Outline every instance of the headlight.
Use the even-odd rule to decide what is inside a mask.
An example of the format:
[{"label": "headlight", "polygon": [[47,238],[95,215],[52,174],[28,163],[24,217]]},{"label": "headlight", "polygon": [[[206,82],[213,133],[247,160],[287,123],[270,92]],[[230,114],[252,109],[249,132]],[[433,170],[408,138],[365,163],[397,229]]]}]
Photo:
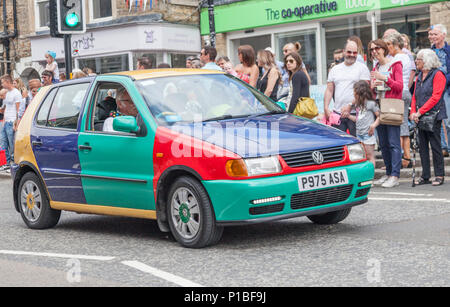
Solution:
[{"label": "headlight", "polygon": [[269,174],[273,173],[277,173],[281,171],[281,166],[277,156],[273,156],[269,157],[259,158],[254,158],[235,160],[231,160],[227,161],[226,166],[226,171],[229,176],[234,177],[242,177],[255,176]]},{"label": "headlight", "polygon": [[363,146],[361,143],[357,143],[357,144],[348,145],[347,147],[348,149],[350,161],[357,161],[361,160],[366,159],[366,154]]},{"label": "headlight", "polygon": [[277,156],[272,156],[270,157],[258,158],[254,158],[244,159],[245,164],[248,172],[248,176],[254,176],[275,173],[281,172],[281,166]]}]

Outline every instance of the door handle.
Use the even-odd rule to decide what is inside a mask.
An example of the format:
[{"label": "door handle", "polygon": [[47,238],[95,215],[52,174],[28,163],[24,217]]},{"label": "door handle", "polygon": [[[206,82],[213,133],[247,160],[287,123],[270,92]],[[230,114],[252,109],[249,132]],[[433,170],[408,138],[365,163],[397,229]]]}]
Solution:
[{"label": "door handle", "polygon": [[41,140],[35,140],[37,141],[32,141],[32,146],[42,146],[43,144]]},{"label": "door handle", "polygon": [[84,150],[88,151],[92,150],[92,147],[88,145],[79,145],[79,150]]}]

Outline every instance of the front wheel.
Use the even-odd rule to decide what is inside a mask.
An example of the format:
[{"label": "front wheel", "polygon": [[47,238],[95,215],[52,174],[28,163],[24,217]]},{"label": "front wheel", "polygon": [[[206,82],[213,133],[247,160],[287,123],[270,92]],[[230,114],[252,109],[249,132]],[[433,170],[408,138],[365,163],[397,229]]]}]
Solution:
[{"label": "front wheel", "polygon": [[307,216],[313,222],[317,224],[334,224],[338,223],[342,221],[350,214],[351,210],[351,208],[347,208],[349,209],[345,209],[337,211],[330,212],[323,214]]},{"label": "front wheel", "polygon": [[170,189],[167,208],[168,212],[169,225],[172,233],[176,240],[183,246],[193,248],[200,248],[216,244],[220,239],[223,232],[223,228],[216,225],[215,217],[213,209],[207,193],[201,184],[196,180],[190,177],[183,176],[177,179]]},{"label": "front wheel", "polygon": [[20,182],[18,191],[19,195],[18,196],[20,212],[23,220],[28,227],[34,229],[44,229],[54,227],[60,219],[61,211],[52,209],[50,206],[49,201],[43,186],[37,175],[31,172],[29,172],[23,176]]}]

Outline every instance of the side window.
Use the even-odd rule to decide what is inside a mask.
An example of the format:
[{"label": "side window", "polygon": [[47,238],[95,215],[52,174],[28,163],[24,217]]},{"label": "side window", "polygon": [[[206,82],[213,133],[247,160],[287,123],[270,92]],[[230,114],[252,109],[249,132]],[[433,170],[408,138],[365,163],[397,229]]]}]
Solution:
[{"label": "side window", "polygon": [[91,120],[87,129],[91,131],[97,131],[109,133],[123,133],[114,130],[113,125],[114,117],[125,115],[126,116],[133,116],[139,119],[137,108],[131,98],[126,89],[118,83],[109,82],[99,83],[96,89],[91,103],[90,114]]},{"label": "side window", "polygon": [[69,85],[60,87],[55,97],[48,117],[47,126],[59,128],[71,129],[76,130],[79,116],[84,98],[89,86],[89,83],[83,83],[81,84]]},{"label": "side window", "polygon": [[116,105],[117,90],[123,87],[120,84],[107,82],[102,82],[97,85],[95,92],[92,98],[90,109],[90,123],[86,130],[95,131],[103,131],[103,125],[106,120],[113,114],[117,113],[117,103]]},{"label": "side window", "polygon": [[50,108],[54,98],[58,90],[58,88],[56,88],[51,90],[51,91],[46,97],[42,103],[36,118],[36,124],[42,126],[46,126]]}]

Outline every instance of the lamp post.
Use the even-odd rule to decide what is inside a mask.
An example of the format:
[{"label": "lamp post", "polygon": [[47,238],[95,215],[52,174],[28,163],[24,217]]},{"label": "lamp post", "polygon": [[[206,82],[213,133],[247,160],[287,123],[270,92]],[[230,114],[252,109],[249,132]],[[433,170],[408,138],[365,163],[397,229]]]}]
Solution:
[{"label": "lamp post", "polygon": [[215,23],[214,18],[214,0],[208,0],[208,8],[209,20],[210,38],[210,45],[215,48],[216,42]]}]

